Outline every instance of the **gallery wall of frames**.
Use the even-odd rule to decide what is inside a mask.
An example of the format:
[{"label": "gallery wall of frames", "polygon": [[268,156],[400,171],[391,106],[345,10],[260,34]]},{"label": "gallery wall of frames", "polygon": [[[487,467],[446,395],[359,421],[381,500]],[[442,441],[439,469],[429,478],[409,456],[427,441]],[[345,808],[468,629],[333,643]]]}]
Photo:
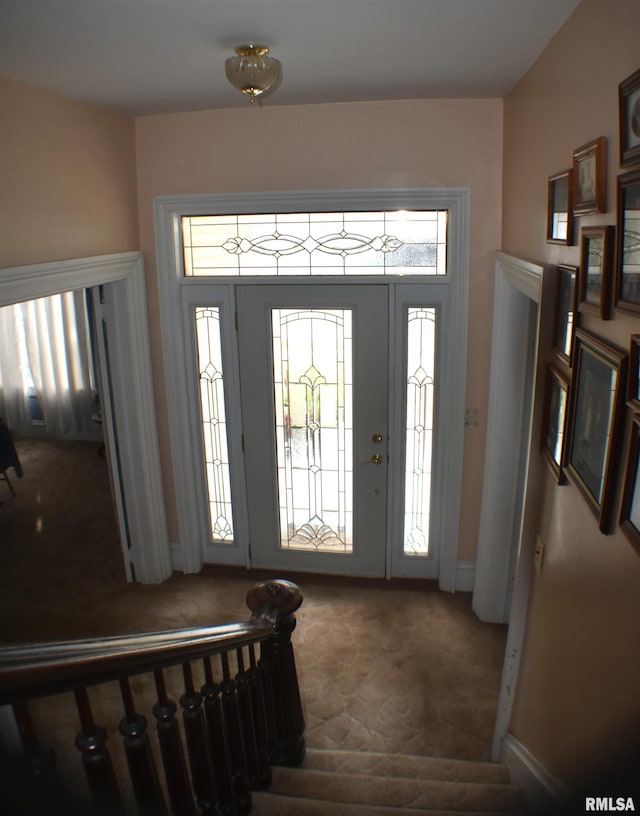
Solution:
[{"label": "gallery wall of frames", "polygon": [[[612,533],[618,524],[640,556],[640,68],[618,85],[619,131],[619,168],[616,184],[616,225],[580,226],[580,216],[607,212],[607,138],[600,136],[574,150],[570,166],[550,176],[547,183],[547,243],[579,247],[580,265],[557,265],[551,361],[547,369],[541,448],[559,485],[572,481],[587,502],[603,535]],[[628,348],[618,348],[580,325],[580,315],[587,314],[605,322],[618,310],[638,317],[638,333],[630,335]],[[622,481],[622,499],[619,514],[615,514],[615,498]],[[628,420],[631,426],[626,451],[622,448]]]}]

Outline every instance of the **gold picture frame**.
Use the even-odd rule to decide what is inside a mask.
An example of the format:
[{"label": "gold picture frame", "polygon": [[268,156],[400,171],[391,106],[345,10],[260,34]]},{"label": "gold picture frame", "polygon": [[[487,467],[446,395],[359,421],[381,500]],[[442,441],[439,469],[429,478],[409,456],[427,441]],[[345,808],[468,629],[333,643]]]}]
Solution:
[{"label": "gold picture frame", "polygon": [[626,397],[627,355],[584,330],[576,329],[576,344],[573,373],[570,391],[570,404],[567,443],[567,472],[596,517],[600,531],[605,534],[609,533],[614,499],[621,419]]},{"label": "gold picture frame", "polygon": [[550,177],[548,181],[547,202],[547,231],[546,242],[563,245],[573,245],[573,205],[572,201],[573,193],[573,172],[569,169]]},{"label": "gold picture frame", "polygon": [[625,167],[640,162],[640,68],[619,84],[619,142],[620,166]]},{"label": "gold picture frame", "polygon": [[580,215],[606,212],[606,152],[607,142],[606,137],[600,137],[575,150],[573,154],[573,215]]}]

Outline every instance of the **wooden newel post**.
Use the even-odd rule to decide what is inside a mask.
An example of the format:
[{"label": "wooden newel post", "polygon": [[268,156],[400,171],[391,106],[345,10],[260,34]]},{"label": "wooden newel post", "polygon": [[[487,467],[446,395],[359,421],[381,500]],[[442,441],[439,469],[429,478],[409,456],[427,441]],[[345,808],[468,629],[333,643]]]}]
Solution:
[{"label": "wooden newel post", "polygon": [[275,734],[271,735],[271,756],[273,764],[296,766],[303,761],[305,750],[304,731],[305,727],[294,656],[291,640],[291,635],[296,625],[295,612],[302,605],[303,597],[300,588],[294,583],[281,579],[257,583],[247,594],[247,604],[252,613],[251,620],[257,622],[271,621],[275,627],[273,636],[262,644],[259,665],[271,679],[271,688]]}]

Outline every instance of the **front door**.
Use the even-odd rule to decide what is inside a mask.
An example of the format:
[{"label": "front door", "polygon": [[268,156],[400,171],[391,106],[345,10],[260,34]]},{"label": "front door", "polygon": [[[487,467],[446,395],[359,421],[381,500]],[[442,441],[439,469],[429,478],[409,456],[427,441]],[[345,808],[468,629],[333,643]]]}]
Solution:
[{"label": "front door", "polygon": [[251,566],[374,576],[384,576],[387,528],[388,396],[388,287],[384,285],[273,285],[239,286],[237,293],[239,364]]}]

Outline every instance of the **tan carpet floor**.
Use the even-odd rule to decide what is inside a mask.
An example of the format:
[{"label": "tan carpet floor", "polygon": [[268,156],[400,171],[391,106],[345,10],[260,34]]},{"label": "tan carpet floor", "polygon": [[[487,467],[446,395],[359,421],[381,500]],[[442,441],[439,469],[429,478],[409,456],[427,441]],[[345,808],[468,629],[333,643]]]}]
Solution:
[{"label": "tan carpet floor", "polygon": [[[293,637],[309,746],[416,754],[485,761],[489,758],[505,644],[506,627],[480,623],[471,610],[469,593],[443,594],[426,583],[348,581],[309,575],[297,577],[305,598]],[[96,444],[47,440],[22,440],[17,446],[24,470],[23,480],[13,480],[18,496],[12,500],[6,485],[0,483],[0,639],[8,643],[135,632],[243,620],[248,616],[244,600],[248,588],[264,574],[207,567],[197,575],[176,574],[158,587],[126,583],[115,523],[106,464]]]}]

